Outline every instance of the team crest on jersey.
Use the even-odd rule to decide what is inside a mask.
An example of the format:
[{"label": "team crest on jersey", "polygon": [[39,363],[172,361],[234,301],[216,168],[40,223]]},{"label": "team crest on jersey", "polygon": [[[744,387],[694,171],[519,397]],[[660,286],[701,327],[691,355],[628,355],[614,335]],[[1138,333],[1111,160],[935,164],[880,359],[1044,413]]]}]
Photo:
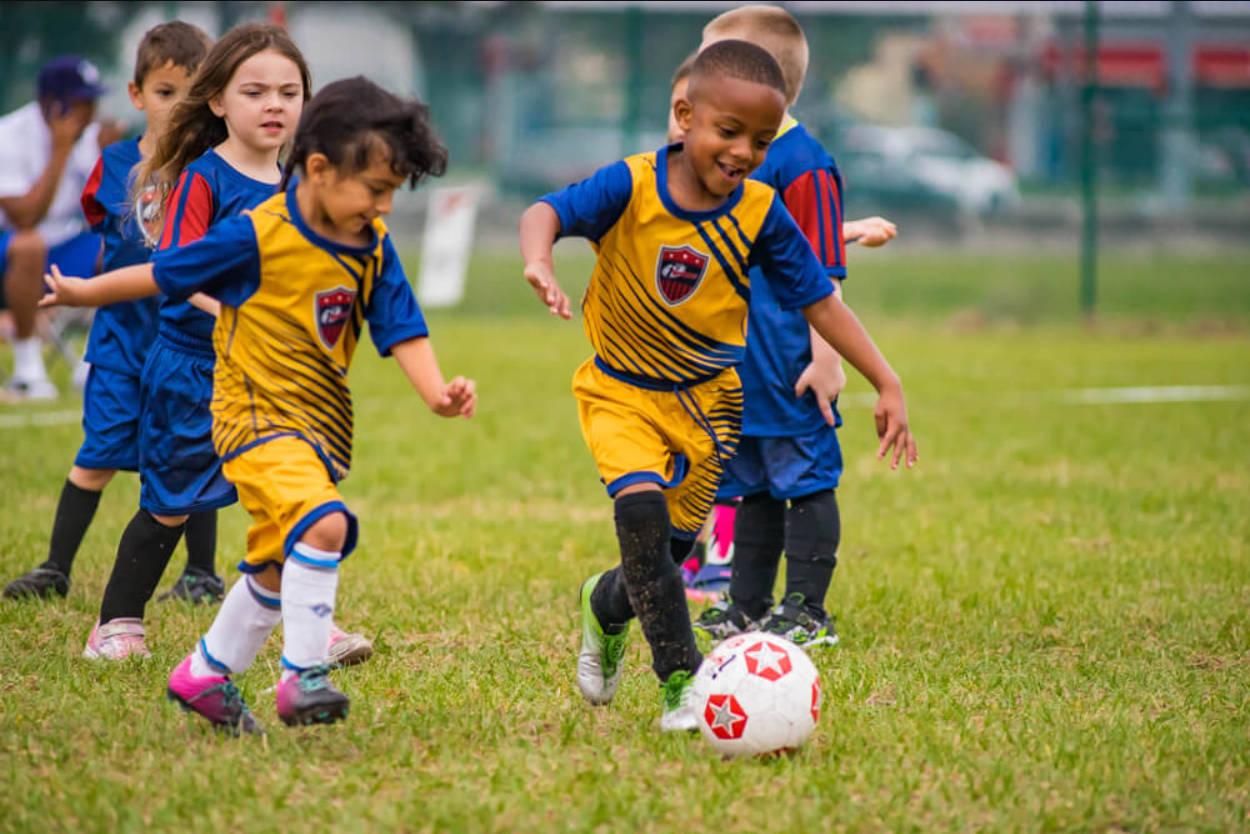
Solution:
[{"label": "team crest on jersey", "polygon": [[317,293],[315,297],[315,312],[318,334],[325,347],[332,350],[336,345],[346,324],[350,320],[356,295],[355,291],[342,287]]},{"label": "team crest on jersey", "polygon": [[135,207],[136,219],[147,247],[154,249],[159,245],[162,229],[162,224],[159,215],[161,196],[159,189],[153,185],[148,185],[140,190]]},{"label": "team crest on jersey", "polygon": [[661,246],[657,260],[656,271],[656,284],[661,297],[670,305],[675,306],[687,300],[695,291],[705,275],[710,257],[687,245],[678,247]]}]

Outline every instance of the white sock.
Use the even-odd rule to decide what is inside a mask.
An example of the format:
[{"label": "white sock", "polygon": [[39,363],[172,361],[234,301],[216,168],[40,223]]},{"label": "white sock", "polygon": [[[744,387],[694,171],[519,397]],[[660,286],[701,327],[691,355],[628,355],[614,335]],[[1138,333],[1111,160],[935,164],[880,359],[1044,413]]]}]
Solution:
[{"label": "white sock", "polygon": [[37,336],[22,340],[13,341],[14,365],[14,378],[30,381],[46,379],[47,375],[42,356],[42,342]]},{"label": "white sock", "polygon": [[241,673],[251,665],[260,649],[282,617],[280,594],[261,587],[252,576],[244,576],[231,588],[210,628],[198,645],[192,659],[192,674],[199,676]]},{"label": "white sock", "polygon": [[323,551],[299,541],[283,566],[281,605],[284,634],[284,643],[282,661],[284,679],[298,671],[327,662],[329,640],[338,581],[338,566],[341,553]]}]

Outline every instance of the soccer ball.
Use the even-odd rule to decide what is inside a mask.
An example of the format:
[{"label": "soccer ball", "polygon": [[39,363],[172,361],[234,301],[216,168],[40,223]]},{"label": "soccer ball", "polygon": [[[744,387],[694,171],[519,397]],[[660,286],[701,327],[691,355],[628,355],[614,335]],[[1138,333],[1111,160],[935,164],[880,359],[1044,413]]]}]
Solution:
[{"label": "soccer ball", "polygon": [[725,756],[760,755],[798,748],[810,737],[819,718],[821,703],[821,691],[818,672],[812,662],[798,646],[778,636],[753,632],[733,637],[719,644],[705,659],[693,682],[693,699],[701,733],[711,746]]}]

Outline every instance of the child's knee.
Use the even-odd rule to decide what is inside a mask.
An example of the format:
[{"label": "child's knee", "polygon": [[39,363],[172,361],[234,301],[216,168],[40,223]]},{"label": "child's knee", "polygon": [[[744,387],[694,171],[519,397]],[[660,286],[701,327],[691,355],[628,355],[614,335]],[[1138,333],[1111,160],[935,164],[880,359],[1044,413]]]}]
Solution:
[{"label": "child's knee", "polygon": [[272,564],[267,566],[264,570],[252,575],[253,579],[261,588],[274,593],[280,592],[281,588],[281,573],[277,566]]},{"label": "child's knee", "polygon": [[31,264],[37,264],[41,272],[46,258],[48,249],[41,234],[33,230],[28,230],[15,233],[11,236],[7,252],[7,258],[12,262],[18,262],[25,267]]},{"label": "child's knee", "polygon": [[117,469],[97,469],[81,467],[74,465],[69,473],[68,480],[80,489],[96,492],[102,491],[111,481],[116,473]]},{"label": "child's knee", "polygon": [[334,512],[321,517],[308,528],[299,540],[321,551],[336,552],[341,552],[345,546],[349,530],[349,521],[347,515],[341,512]]}]

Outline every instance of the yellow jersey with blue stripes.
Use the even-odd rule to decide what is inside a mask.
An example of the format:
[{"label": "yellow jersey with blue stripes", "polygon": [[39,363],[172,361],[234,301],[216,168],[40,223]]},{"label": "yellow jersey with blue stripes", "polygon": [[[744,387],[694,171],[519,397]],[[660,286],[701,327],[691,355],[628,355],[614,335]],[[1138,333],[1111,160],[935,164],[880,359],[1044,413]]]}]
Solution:
[{"label": "yellow jersey with blue stripes", "polygon": [[751,180],[744,182],[716,210],[687,211],[672,201],[667,182],[668,154],[682,148],[676,144],[655,152],[632,156],[601,169],[588,179],[542,197],[558,214],[562,235],[589,238],[598,259],[582,305],[585,328],[601,370],[645,388],[680,388],[705,382],[744,358],[751,267],[760,266],[780,304],[787,309],[803,308],[831,294],[833,288],[804,237],[771,186]]},{"label": "yellow jersey with blue stripes", "polygon": [[270,439],[297,436],[314,446],[334,481],[346,477],[351,463],[354,409],[346,375],[366,320],[375,346],[384,357],[396,343],[428,335],[428,329],[383,222],[375,219],[368,245],[349,246],[322,238],[300,216],[293,186],[246,213],[218,223],[199,241],[154,256],[155,281],[167,296],[180,299],[201,291],[221,301],[222,310],[212,334],[216,360],[212,406],[214,447],[226,461]]}]

